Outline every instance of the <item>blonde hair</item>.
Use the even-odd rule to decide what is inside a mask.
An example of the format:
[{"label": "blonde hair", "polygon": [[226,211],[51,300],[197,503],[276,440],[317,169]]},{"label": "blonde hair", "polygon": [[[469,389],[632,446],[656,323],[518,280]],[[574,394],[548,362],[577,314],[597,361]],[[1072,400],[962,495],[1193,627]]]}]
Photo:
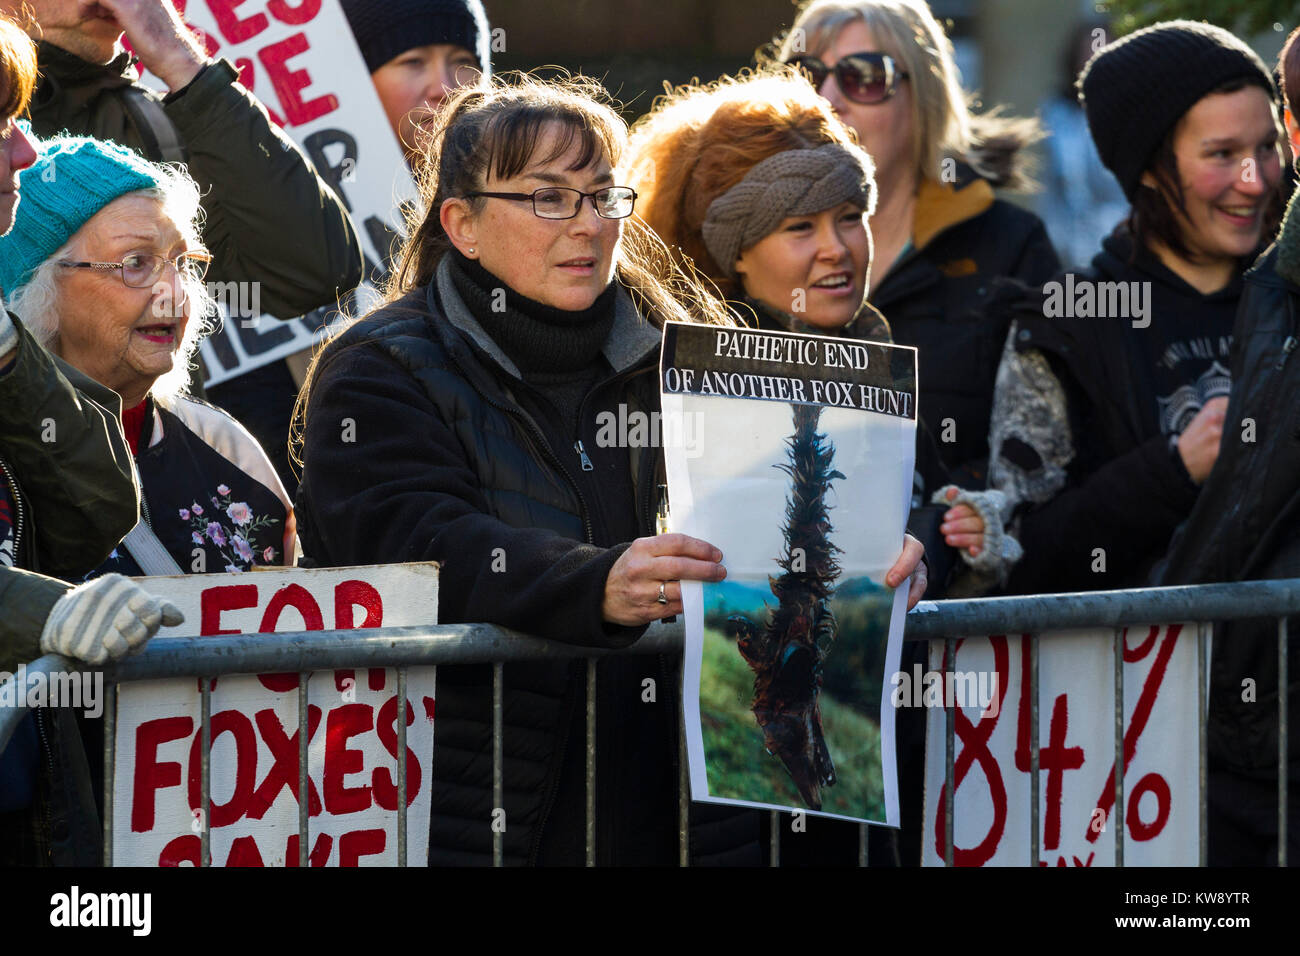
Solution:
[{"label": "blonde hair", "polygon": [[866,25],[889,54],[896,57],[912,88],[914,129],[913,160],[918,180],[940,180],[945,158],[969,163],[979,175],[997,186],[1020,190],[1034,187],[1022,150],[1043,136],[1037,119],[1002,116],[1001,106],[981,115],[973,115],[955,63],[952,43],[924,0],[809,0],[799,11],[791,28],[780,42],[778,57],[783,62],[804,52],[816,56],[823,54],[843,28],[856,21]]}]

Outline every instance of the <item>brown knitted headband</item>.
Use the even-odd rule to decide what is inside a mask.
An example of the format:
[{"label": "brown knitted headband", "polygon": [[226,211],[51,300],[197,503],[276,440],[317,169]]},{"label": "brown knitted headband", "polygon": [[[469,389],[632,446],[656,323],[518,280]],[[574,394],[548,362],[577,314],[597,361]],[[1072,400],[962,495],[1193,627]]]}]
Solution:
[{"label": "brown knitted headband", "polygon": [[839,143],[826,143],[816,148],[790,150],[773,155],[753,166],[741,181],[710,204],[702,228],[704,242],[716,264],[734,278],[734,265],[739,254],[776,229],[785,218],[824,211],[846,201],[852,201],[870,214],[874,211],[875,197],[872,160],[861,148]]}]

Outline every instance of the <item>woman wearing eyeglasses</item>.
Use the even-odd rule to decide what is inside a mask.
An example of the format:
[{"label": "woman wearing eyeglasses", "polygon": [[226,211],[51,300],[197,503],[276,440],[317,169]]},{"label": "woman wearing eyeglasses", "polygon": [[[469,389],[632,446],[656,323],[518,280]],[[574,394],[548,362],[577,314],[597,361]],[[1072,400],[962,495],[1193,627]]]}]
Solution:
[{"label": "woman wearing eyeglasses", "polygon": [[[957,555],[979,571],[1014,544],[1005,540],[996,556],[966,541],[955,548],[932,547],[932,541],[966,534],[965,520],[947,506],[954,499],[977,507],[989,527],[1001,526],[995,508],[979,497],[957,494],[951,485],[976,491],[986,487],[989,427],[995,374],[1009,323],[982,313],[997,277],[1008,276],[1038,285],[1058,271],[1059,261],[1039,218],[994,195],[994,187],[1022,188],[1026,183],[1017,163],[1019,150],[1037,134],[1032,121],[970,115],[953,60],[951,43],[923,0],[814,0],[803,7],[780,46],[779,59],[800,66],[874,160],[879,201],[869,223],[876,253],[868,300],[887,318],[896,342],[919,347],[920,403],[917,466],[924,485],[914,497],[913,529],[926,527],[927,559],[933,561],[930,596],[941,594],[960,566]],[[921,509],[938,492],[942,504]]]},{"label": "woman wearing eyeglasses", "polygon": [[[636,642],[650,622],[682,612],[681,580],[721,581],[724,556],[709,543],[677,534],[653,535],[663,463],[657,448],[634,434],[598,441],[598,421],[658,412],[659,329],[665,319],[731,322],[722,307],[675,270],[661,245],[632,216],[637,195],[618,174],[627,131],[594,82],[547,84],[526,78],[456,91],[439,112],[424,172],[425,219],[413,225],[385,304],[325,347],[308,380],[299,511],[307,556],[325,566],[420,560],[440,560],[439,620],[491,622],[571,645],[619,649]],[[589,703],[583,663],[533,662],[505,666],[505,861],[517,864],[581,864],[584,859],[586,707],[594,704],[598,723],[595,851],[598,862],[673,864],[678,858],[676,743],[680,678],[668,659],[622,655],[601,660]],[[439,667],[438,741],[433,760],[430,863],[466,864],[490,861],[496,804],[492,801],[490,668]],[[762,859],[758,813],[691,807],[695,862],[759,863]]]},{"label": "woman wearing eyeglasses", "polygon": [[210,257],[200,247],[196,223],[200,211],[198,186],[185,173],[147,161],[117,144],[83,137],[57,137],[42,141],[36,163],[27,171],[13,229],[0,240],[0,284],[7,292],[9,309],[23,316],[34,337],[63,360],[122,397],[121,425],[134,457],[142,492],[140,506],[143,521],[97,571],[130,575],[243,571],[259,566],[292,564],[295,544],[291,503],[270,461],[255,439],[228,414],[186,395],[190,362],[212,304],[202,280]]}]

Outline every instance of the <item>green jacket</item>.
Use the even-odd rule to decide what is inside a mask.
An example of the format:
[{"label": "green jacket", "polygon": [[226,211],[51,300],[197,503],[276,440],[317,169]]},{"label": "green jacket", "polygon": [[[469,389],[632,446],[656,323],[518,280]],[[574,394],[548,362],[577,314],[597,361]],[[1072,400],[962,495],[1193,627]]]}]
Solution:
[{"label": "green jacket", "polygon": [[190,173],[204,195],[203,241],[214,257],[209,276],[210,281],[259,281],[263,311],[280,318],[292,318],[331,303],[360,282],[363,272],[362,248],[345,207],[298,147],[271,122],[263,105],[238,83],[236,69],[224,59],[206,66],[189,85],[162,98],[135,82],[132,57],[125,53],[106,65],[93,64],[43,41],[37,53],[41,77],[30,107],[33,130],[42,138],[66,132],[116,141],[156,161],[174,158],[158,128],[170,121]]},{"label": "green jacket", "polygon": [[127,445],[117,420],[120,409],[119,396],[66,365],[38,345],[18,319],[11,316],[20,339],[10,368],[0,376],[0,473],[5,472],[22,515],[15,552],[19,569],[0,567],[0,671],[13,671],[17,663],[40,657],[39,637],[50,608],[70,586],[44,574],[77,579],[102,562],[138,520],[138,495]]},{"label": "green jacket", "polygon": [[[118,423],[120,397],[47,353],[12,315],[19,341],[9,366],[0,376],[0,471],[17,505],[15,556],[18,568],[0,566],[0,670],[13,672],[18,664],[41,657],[39,641],[48,613],[70,585],[35,570],[77,579],[98,565],[138,520],[138,493],[128,447]],[[97,866],[102,860],[102,843],[91,773],[74,711],[65,707],[33,711],[44,754],[35,802],[22,828],[28,834],[18,842],[33,849],[36,862],[58,865]]]}]

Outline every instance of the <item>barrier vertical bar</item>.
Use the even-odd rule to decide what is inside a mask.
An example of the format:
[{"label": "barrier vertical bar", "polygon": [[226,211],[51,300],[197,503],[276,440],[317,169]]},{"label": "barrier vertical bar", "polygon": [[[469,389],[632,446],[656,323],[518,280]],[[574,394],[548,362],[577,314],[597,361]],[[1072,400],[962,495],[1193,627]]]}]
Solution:
[{"label": "barrier vertical bar", "polygon": [[[955,711],[952,701],[945,696],[945,782],[947,798],[945,802],[944,829],[945,846],[944,851],[944,862],[946,867],[954,866],[955,774]],[[950,686],[948,674],[955,666],[956,640],[948,636],[945,640],[944,665],[944,687]]]},{"label": "barrier vertical bar", "polygon": [[110,869],[113,865],[113,846],[112,839],[114,820],[115,762],[116,707],[118,683],[110,682],[106,690],[104,714],[104,738],[103,751],[104,771],[103,866]]},{"label": "barrier vertical bar", "polygon": [[1113,643],[1114,681],[1114,806],[1112,817],[1115,845],[1115,867],[1124,867],[1124,775],[1125,771],[1124,756],[1124,683],[1123,670],[1124,628],[1115,628]]},{"label": "barrier vertical bar", "polygon": [[309,716],[309,699],[308,690],[309,674],[299,673],[297,694],[298,756],[298,866],[305,869],[309,864],[309,823],[310,787],[308,770]]},{"label": "barrier vertical bar", "polygon": [[407,760],[407,669],[401,666],[397,671],[397,751],[398,755],[397,774],[398,803],[397,808],[397,845],[398,867],[407,867]]},{"label": "barrier vertical bar", "polygon": [[503,811],[503,749],[502,745],[503,723],[503,665],[500,661],[492,664],[493,672],[493,713],[492,750],[493,784],[493,867],[503,867],[503,829],[498,824],[496,814]]},{"label": "barrier vertical bar", "polygon": [[1278,793],[1279,807],[1278,830],[1278,867],[1287,867],[1288,813],[1288,685],[1288,619],[1283,616],[1278,618],[1278,748]]},{"label": "barrier vertical bar", "polygon": [[590,657],[587,661],[586,687],[586,788],[585,839],[586,857],[585,866],[595,867],[595,811],[596,753],[596,660]]},{"label": "barrier vertical bar", "polygon": [[781,833],[780,812],[773,810],[770,814],[770,834],[769,847],[770,855],[769,866],[774,867],[780,867],[780,849]]},{"label": "barrier vertical bar", "polygon": [[1207,763],[1208,759],[1207,736],[1207,638],[1208,622],[1202,621],[1197,623],[1197,702],[1199,767],[1198,772],[1198,865],[1205,868],[1208,864],[1208,776]]},{"label": "barrier vertical bar", "polygon": [[[1039,637],[1035,634],[1028,637],[1030,644],[1030,742],[1031,810],[1030,815],[1031,837],[1031,851],[1030,866],[1037,866],[1041,852],[1040,786],[1040,700]],[[1022,640],[1027,639],[1022,635]]]},{"label": "barrier vertical bar", "polygon": [[688,752],[684,708],[679,708],[678,747],[679,769],[679,799],[678,803],[679,823],[679,866],[689,867],[689,783]]},{"label": "barrier vertical bar", "polygon": [[211,777],[211,678],[200,676],[201,686],[201,796],[200,867],[211,867],[210,849],[211,809],[210,793]]},{"label": "barrier vertical bar", "polygon": [[862,823],[859,828],[858,866],[864,868],[869,865],[868,833],[869,829],[868,824]]}]

